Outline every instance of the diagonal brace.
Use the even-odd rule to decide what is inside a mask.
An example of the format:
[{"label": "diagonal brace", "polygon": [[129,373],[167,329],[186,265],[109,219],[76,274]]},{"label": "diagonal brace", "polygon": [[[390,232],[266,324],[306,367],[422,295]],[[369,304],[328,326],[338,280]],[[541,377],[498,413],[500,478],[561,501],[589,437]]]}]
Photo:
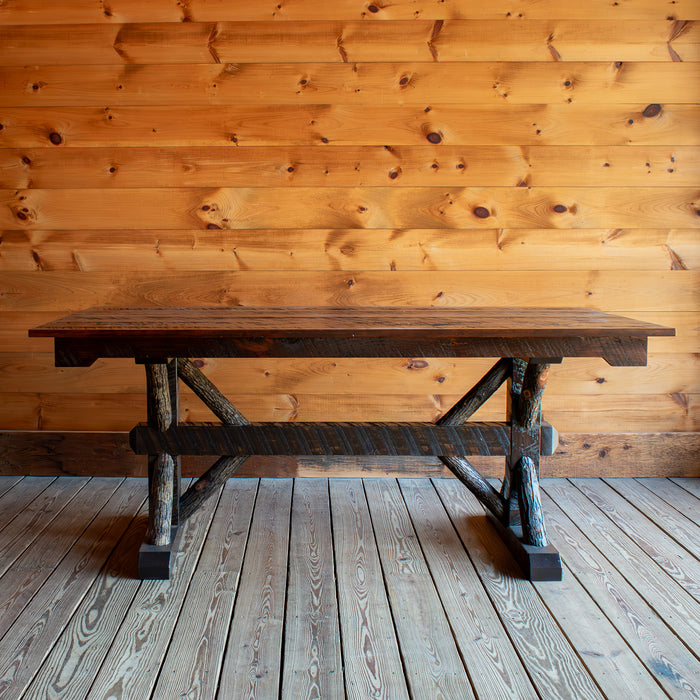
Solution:
[{"label": "diagonal brace", "polygon": [[[178,359],[178,376],[205,404],[224,424],[233,425],[244,425],[250,423],[238,410],[202,372],[188,359]],[[201,504],[214,494],[227,479],[235,474],[247,460],[248,456],[241,456],[235,457],[225,456],[217,460],[212,467],[194,482],[180,498],[180,517],[184,520],[194,513]]]},{"label": "diagonal brace", "polygon": [[[466,422],[499,388],[511,376],[512,368],[512,362],[510,358],[502,358],[445,414],[436,422],[440,425],[453,425]],[[507,516],[506,502],[501,495],[478,471],[465,457],[440,456],[439,459],[465,484],[481,503],[485,506],[502,522]]]}]

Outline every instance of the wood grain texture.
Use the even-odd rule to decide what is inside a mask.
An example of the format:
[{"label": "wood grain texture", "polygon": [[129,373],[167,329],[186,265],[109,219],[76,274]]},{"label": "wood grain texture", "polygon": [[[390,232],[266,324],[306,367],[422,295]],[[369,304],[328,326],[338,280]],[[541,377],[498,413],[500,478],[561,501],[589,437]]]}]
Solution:
[{"label": "wood grain texture", "polygon": [[[307,0],[254,5],[237,0],[151,0],[68,0],[55,7],[38,0],[6,0],[0,10],[0,347],[16,357],[0,357],[8,404],[0,409],[2,427],[123,429],[130,411],[141,411],[141,385],[109,363],[86,375],[49,367],[50,340],[26,338],[27,329],[58,314],[94,305],[267,305],[310,302],[324,305],[471,305],[586,306],[658,318],[679,329],[677,338],[652,338],[647,373],[580,364],[553,386],[563,400],[555,410],[569,432],[694,430],[696,402],[698,228],[700,11],[694,1],[594,0],[577,6],[566,0],[495,0],[487,5],[461,0],[398,0],[393,3]],[[339,407],[331,406],[329,387],[342,372],[289,374],[282,363],[268,363],[265,377],[243,370],[241,388],[227,371],[224,386],[234,397],[260,395],[259,413],[285,419],[336,411],[393,419],[395,395],[402,414],[433,416],[430,397],[458,393],[456,368],[432,363],[402,386],[400,369],[376,368],[341,380]],[[573,475],[607,469],[610,460],[576,442],[582,462],[567,454]],[[201,415],[190,394],[186,410]],[[652,460],[638,453],[642,473]],[[628,401],[629,385],[642,400]]]},{"label": "wood grain texture", "polygon": [[117,66],[40,66],[0,68],[0,107],[78,107],[155,105],[236,105],[244,93],[246,103],[254,105],[273,104],[379,105],[395,102],[424,105],[432,103],[469,105],[496,104],[554,104],[635,105],[653,93],[657,103],[692,104],[700,98],[700,66],[696,63],[626,63],[614,62],[583,62],[469,63],[469,81],[464,81],[464,68],[461,64],[411,63],[343,63],[261,64],[251,63],[139,65],[136,71]]},{"label": "wood grain texture", "polygon": [[383,21],[395,19],[506,19],[513,23],[523,19],[604,19],[627,20],[636,19],[651,20],[700,19],[700,12],[691,0],[677,0],[669,18],[669,7],[659,5],[653,0],[640,0],[615,6],[603,0],[594,0],[582,6],[572,6],[565,0],[547,0],[543,2],[520,0],[514,5],[506,0],[498,0],[486,6],[475,5],[467,0],[456,0],[446,3],[435,0],[400,0],[387,6],[374,6],[374,10],[350,0],[340,0],[331,4],[316,0],[307,3],[293,2],[282,7],[252,6],[244,2],[204,2],[197,0],[186,6],[173,5],[166,0],[155,0],[145,5],[137,0],[119,0],[106,8],[96,7],[92,0],[73,0],[67,8],[46,7],[40,0],[15,0],[11,5],[3,6],[1,17],[4,24],[52,24],[138,22],[202,22],[216,20],[243,21],[261,21],[273,19],[278,21],[327,20],[350,20]]},{"label": "wood grain texture", "polygon": [[695,146],[700,142],[695,124],[700,114],[700,107],[689,104],[665,104],[656,116],[644,117],[649,101],[626,105],[535,104],[531,105],[455,105],[432,102],[424,105],[384,104],[370,109],[356,105],[278,105],[272,110],[267,106],[190,106],[52,107],[49,114],[42,107],[3,107],[0,111],[0,147],[54,147],[171,146],[234,146],[368,145],[373,146],[426,145],[429,133],[441,137],[438,146],[481,145],[529,146],[534,145],[640,145]]},{"label": "wood grain texture", "polygon": [[393,20],[378,22],[354,21],[332,21],[164,22],[93,25],[86,24],[64,25],[61,33],[70,37],[69,45],[51,25],[19,25],[0,29],[0,65],[143,64],[154,63],[189,64],[243,62],[300,62],[455,61],[673,61],[668,43],[683,61],[698,61],[698,26],[693,23],[680,35],[674,37],[673,21],[665,18],[625,21],[589,18],[585,20],[535,20],[509,23],[507,44],[501,41],[504,26],[502,19],[448,19],[436,30],[435,22],[427,19],[416,19],[410,23]]},{"label": "wood grain texture", "polygon": [[60,699],[82,700],[87,697],[92,683],[140,585],[140,581],[124,573],[133,572],[135,561],[134,552],[143,540],[146,513],[146,480],[132,479],[123,484],[118,492],[134,494],[122,514],[126,528],[113,551],[104,553],[105,563],[88,589],[72,618],[68,621],[27,690],[28,694],[47,695]]},{"label": "wood grain texture", "polygon": [[699,504],[696,497],[692,495],[680,486],[669,479],[659,478],[641,478],[636,481],[650,490],[653,494],[672,506],[675,511],[683,514],[690,520],[700,526],[700,513],[698,509]]},{"label": "wood grain texture", "polygon": [[[153,664],[162,658],[168,645],[183,601],[184,593],[190,581],[203,544],[205,534],[209,529],[217,499],[212,499],[207,505],[181,525],[180,549],[175,556],[171,580],[153,580],[144,582],[140,585],[121,626],[90,689],[90,694],[109,696],[114,694],[122,698],[142,698],[145,691],[150,693],[158,679],[152,672]],[[133,634],[134,629],[140,630],[138,635]]]},{"label": "wood grain texture", "polygon": [[236,608],[230,628],[230,642],[223,661],[219,691],[225,697],[267,698],[278,694],[281,681],[281,658],[286,590],[285,574],[288,564],[289,525],[293,484],[290,479],[269,480],[263,479],[260,483],[239,589]]},{"label": "wood grain texture", "polygon": [[[379,271],[492,271],[621,270],[628,266],[635,270],[700,270],[700,243],[695,229],[343,229],[334,229],[142,230],[4,230],[0,244],[0,268],[4,271],[80,271],[84,272],[133,271],[156,273],[170,270],[197,271],[305,271],[312,270]],[[8,313],[3,314],[6,324],[0,331],[6,351],[14,351],[20,337],[37,322],[24,321],[20,327]],[[547,255],[553,244],[558,248],[556,258]],[[681,336],[680,320],[664,324],[676,327]]]},{"label": "wood grain texture", "polygon": [[402,671],[402,663],[386,592],[379,582],[383,581],[381,565],[362,482],[358,480],[330,479],[329,484],[337,584],[341,594],[338,598],[338,608],[342,637],[342,645],[347,697],[352,700],[374,696],[408,700],[408,691]]},{"label": "wood grain texture", "polygon": [[[596,550],[589,545],[583,532],[573,525],[551,499],[545,498],[552,541],[560,550],[568,570],[562,585],[536,584],[537,590],[558,619],[564,609],[578,608],[580,614],[570,618],[565,615],[567,633],[574,642],[592,674],[609,698],[619,692],[632,693],[641,697],[665,697],[665,694],[691,697],[698,687],[693,678],[695,663],[690,658],[682,644],[628,582],[624,580]],[[621,664],[621,657],[629,657],[629,664]],[[632,640],[632,651],[623,640]]]},{"label": "wood grain texture", "polygon": [[525,673],[515,651],[491,602],[485,593],[473,564],[467,557],[460,556],[460,542],[430,481],[403,479],[399,484],[425,557],[448,617],[452,622],[452,630],[463,658],[468,660],[467,670],[477,695],[519,698],[537,697],[532,683]]},{"label": "wood grain texture", "polygon": [[257,490],[257,479],[232,479],[224,486],[213,521],[189,588],[154,690],[155,697],[172,697],[183,696],[210,698],[215,696],[239,579]]},{"label": "wood grain texture", "polygon": [[[647,554],[616,525],[603,516],[597,508],[591,508],[591,503],[571,482],[545,479],[541,482],[543,490],[551,500],[557,504],[581,533],[585,533],[585,538],[577,535],[579,544],[589,539],[610,564],[605,570],[613,570],[629,582],[635,589],[644,591],[644,598],[666,624],[692,647],[700,637],[700,625],[698,613],[698,601],[654,564]],[[572,565],[580,575],[584,575],[583,569],[579,570],[575,562],[580,560],[578,555],[571,558]],[[591,577],[596,577],[589,564],[585,564]],[[552,518],[559,517],[554,508]],[[590,555],[585,555],[586,559],[590,560]]]},{"label": "wood grain texture", "polygon": [[[390,395],[277,394],[233,395],[232,400],[254,421],[280,420],[317,421],[379,421],[384,420],[435,421],[460,398],[459,394],[408,394]],[[696,416],[697,394],[657,395],[615,394],[608,396],[578,396],[574,406],[569,396],[553,396],[545,398],[544,415],[559,432],[580,432],[582,425],[589,426],[592,433],[620,432],[647,433],[696,431],[700,423]],[[133,427],[134,417],[146,414],[145,398],[140,394],[68,394],[0,393],[0,418],[6,430],[89,431],[93,430],[128,431]],[[586,440],[569,443],[569,463],[574,470],[577,457],[589,469],[606,469],[611,456],[624,449],[625,442],[612,438],[608,442],[601,435],[599,450],[585,448]],[[198,400],[190,401],[185,394],[182,403],[183,415],[194,421],[209,421],[211,416]],[[479,420],[502,420],[503,412],[495,405],[477,416]],[[653,468],[654,458],[640,455],[641,464]],[[664,454],[655,450],[652,443],[645,443],[657,454]]]},{"label": "wood grain texture", "polygon": [[196,188],[77,189],[0,191],[0,227],[21,229],[123,228],[215,229],[304,227],[355,228],[534,228],[672,227],[697,229],[700,194],[696,188],[461,188],[412,188],[370,187],[361,188],[218,188],[213,190]]},{"label": "wood grain texture", "polygon": [[289,570],[286,611],[284,672],[282,680],[282,696],[293,698],[325,698],[336,700],[345,699],[343,663],[341,653],[338,602],[332,542],[328,479],[296,479],[294,487],[290,537]]},{"label": "wood grain texture", "polygon": [[403,272],[386,273],[349,271],[274,273],[256,271],[240,272],[171,271],[152,274],[137,271],[125,273],[101,272],[86,274],[74,271],[60,271],[38,274],[30,272],[5,272],[0,279],[0,308],[4,311],[48,311],[61,312],[95,306],[198,306],[203,304],[225,306],[300,306],[312,299],[316,305],[332,308],[352,306],[387,306],[426,307],[432,304],[443,306],[509,306],[526,301],[530,306],[591,307],[606,311],[662,312],[674,307],[676,311],[697,312],[698,271],[599,271],[558,271],[531,273],[516,271],[474,271],[467,276],[457,271]]},{"label": "wood grain texture", "polygon": [[[378,358],[371,363],[355,358],[281,358],[272,365],[269,359],[245,358],[230,360],[222,358],[199,359],[208,377],[227,395],[264,393],[281,394],[311,393],[316,394],[385,394],[412,392],[456,394],[475,384],[481,373],[487,371],[490,360],[479,358],[408,358],[404,359]],[[631,384],[638,395],[667,393],[700,394],[698,378],[700,363],[696,355],[688,353],[652,353],[646,367],[612,368],[595,358],[568,358],[551,372],[546,395],[603,395],[624,394]],[[98,394],[139,393],[143,388],[143,371],[131,361],[124,359],[100,360],[90,367],[56,371],[53,354],[36,352],[29,358],[23,353],[0,353],[0,374],[5,392]],[[186,389],[181,396],[187,396],[188,406],[193,404],[193,397]],[[32,372],[29,380],[22,379],[21,372]]]},{"label": "wood grain texture", "polygon": [[[697,633],[697,602],[657,568],[666,586],[656,591],[656,578],[647,583],[647,557],[638,550],[620,556],[627,568],[621,568],[582,532],[594,533],[596,528],[576,527],[577,509],[555,495],[562,508],[549,503],[550,523],[558,522],[552,534],[563,541],[570,566],[562,583],[522,587],[552,613],[541,617],[540,637],[565,633],[569,651],[579,660],[577,684],[562,685],[567,697],[585,697],[592,683],[607,697],[692,697],[697,690]],[[46,627],[32,626],[33,637],[20,636],[29,617],[17,618],[16,643],[35,647],[21,673],[31,680],[23,693],[4,692],[6,697],[51,697],[74,700],[95,697],[89,690],[110,650],[129,621],[131,607],[143,603],[142,583],[133,578],[133,549],[143,535],[145,481],[131,479],[118,488],[98,514],[99,528],[86,530],[76,544],[83,554],[98,540],[100,527],[114,528],[84,566],[66,567],[58,577],[71,579],[67,591],[46,581],[47,590],[39,589],[31,621],[48,620]],[[466,548],[458,539],[442,503],[426,488],[401,481],[401,493],[415,528],[416,546],[423,550],[455,637],[464,629],[474,629],[470,614],[482,599],[486,607],[475,622],[487,633],[491,623],[504,631],[499,637],[464,640],[487,651],[483,665],[475,653],[466,662],[477,684],[483,683],[480,671],[495,679],[505,655],[488,657],[488,649],[513,647],[516,672],[533,685],[538,696],[547,696],[550,687],[533,668],[544,669],[538,659],[553,656],[550,645],[538,657],[518,635],[505,635],[505,625],[518,626],[521,611],[485,584],[480,563],[480,546]],[[251,518],[238,520],[231,507],[242,503],[224,493],[209,532],[196,535],[204,544],[199,563],[187,584],[175,594],[183,604],[177,611],[165,595],[155,601],[156,608],[163,603],[176,624],[148,630],[149,646],[160,636],[159,652],[150,656],[147,674],[135,667],[133,678],[141,697],[160,696],[153,686],[153,677],[163,682],[177,656],[188,678],[188,667],[199,667],[203,684],[176,684],[177,691],[201,698],[212,697],[207,677],[215,681],[219,674],[217,654],[183,654],[177,639],[189,626],[193,632],[203,629],[191,613],[200,599],[204,622],[206,601],[216,595],[216,588],[202,588],[218,573],[230,572],[228,583],[233,583]],[[362,480],[345,481],[351,490],[347,522],[347,566],[370,600],[383,597],[386,606],[386,590],[377,558],[375,538],[367,508],[358,509],[364,488]],[[381,683],[360,686],[347,683],[347,698],[363,697],[408,698],[401,659],[395,651],[394,676],[384,676]],[[371,649],[375,654],[368,663],[389,661],[379,644],[368,648],[361,618],[346,620],[341,641],[353,640],[349,655]],[[660,607],[681,592],[696,606],[687,610],[680,625]],[[624,544],[627,538],[615,525],[607,533],[608,551]],[[477,534],[484,516],[461,516],[456,521]],[[572,490],[587,499],[568,482],[547,483],[547,488]],[[394,634],[388,609],[389,625],[380,623],[378,637]],[[80,518],[81,505],[75,498],[70,505],[74,522]],[[201,651],[200,639],[192,636],[187,652]],[[251,502],[257,481],[243,489]],[[359,525],[364,536],[355,539],[355,525],[362,509]],[[374,549],[374,555],[357,558],[356,541],[362,553]],[[226,488],[230,493],[242,487],[240,481]],[[597,523],[611,522],[598,510]],[[208,629],[228,626],[225,618]],[[370,563],[374,565],[356,569],[356,561]],[[497,686],[508,697],[508,683]],[[81,595],[81,601],[71,616],[70,609]],[[12,627],[0,644],[13,637]],[[284,673],[284,658],[281,654],[280,676]],[[338,591],[340,605],[347,590]],[[339,512],[334,509],[334,533]],[[129,626],[132,637],[141,631]],[[74,601],[66,606],[66,595]],[[319,515],[328,512],[321,505]]]},{"label": "wood grain texture", "polygon": [[[130,502],[133,492],[118,490],[115,498],[109,500],[109,505],[103,507],[119,484],[116,479],[96,479],[87,487],[81,506],[66,514],[62,536],[63,542],[46,540],[41,544],[52,549],[51,556],[59,560],[46,570],[48,580],[14,620],[13,629],[17,634],[5,635],[0,643],[1,689],[6,696],[21,696],[58,636],[79,605],[100,569],[103,559],[115,546],[130,518],[125,522],[122,514],[135,504]],[[1,580],[9,586],[20,577],[6,575]],[[26,569],[20,576],[26,583],[27,573]],[[70,546],[82,535],[78,546]],[[85,529],[86,519],[93,522]],[[86,576],[77,576],[82,571]]]},{"label": "wood grain texture", "polygon": [[[18,502],[14,504],[11,493],[2,502],[7,509],[6,517],[11,519],[4,523],[0,535],[0,575],[6,573],[42,533],[46,529],[51,527],[51,523],[56,519],[65,507],[90,480],[83,478],[66,478],[52,483],[42,494],[35,494],[31,502],[25,503],[21,511],[17,511]],[[33,483],[26,484],[28,494],[33,494]]]},{"label": "wood grain texture", "polygon": [[[609,433],[609,427],[605,433],[561,433],[556,455],[542,459],[541,472],[542,477],[628,477],[691,477],[697,475],[697,456],[700,449],[700,438],[696,432],[645,433]],[[128,432],[63,432],[26,430],[21,432],[5,431],[0,434],[0,472],[5,475],[30,474],[50,476],[67,475],[145,476],[144,460],[132,452],[128,446]],[[250,458],[237,474],[241,477],[266,477],[273,476],[326,477],[330,468],[334,477],[346,478],[364,476],[418,478],[447,477],[451,474],[440,462],[429,458],[331,458]],[[501,478],[503,474],[502,458],[476,456],[470,459],[485,477]],[[184,457],[183,472],[186,476],[198,476],[210,466],[211,458]]]},{"label": "wood grain texture", "polygon": [[0,149],[0,186],[6,188],[66,188],[213,187],[284,186],[296,187],[357,186],[480,186],[531,187],[586,186],[695,186],[700,172],[700,158],[696,148],[685,146],[481,146],[430,145],[389,146],[267,146],[228,148],[221,146],[185,147],[105,147],[56,149],[30,147]]},{"label": "wood grain texture", "polygon": [[693,555],[696,559],[700,559],[700,528],[687,517],[681,514],[662,499],[636,480],[627,478],[607,479],[605,482],[636,507],[644,512],[647,517],[657,526]]},{"label": "wood grain texture", "polygon": [[596,481],[589,483],[576,479],[573,483],[601,510],[621,529],[667,574],[697,600],[700,600],[700,564],[697,559],[688,556],[687,550],[675,542],[665,533],[649,526],[650,520],[605,483]]},{"label": "wood grain texture", "polygon": [[365,487],[398,639],[401,647],[406,676],[413,698],[448,697],[474,698],[474,693],[451,633],[449,625],[423,555],[416,540],[416,536],[398,486],[395,482],[366,480]]}]

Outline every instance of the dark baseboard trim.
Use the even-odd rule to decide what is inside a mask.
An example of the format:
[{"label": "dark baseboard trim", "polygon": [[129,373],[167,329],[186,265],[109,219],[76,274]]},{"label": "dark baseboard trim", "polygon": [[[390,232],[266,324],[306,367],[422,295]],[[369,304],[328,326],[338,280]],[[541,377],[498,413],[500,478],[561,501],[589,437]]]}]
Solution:
[{"label": "dark baseboard trim", "polygon": [[[700,432],[677,432],[673,433],[563,433],[554,455],[541,458],[541,474],[543,478],[576,477],[700,477]],[[0,431],[0,475],[146,476],[146,458],[134,454],[129,447],[128,432]],[[448,477],[452,474],[435,458],[397,457],[251,457],[239,472],[238,476],[291,477]],[[469,460],[486,478],[501,478],[503,473],[503,457],[474,457]],[[199,476],[215,461],[210,457],[184,456],[182,460],[183,476]]]}]

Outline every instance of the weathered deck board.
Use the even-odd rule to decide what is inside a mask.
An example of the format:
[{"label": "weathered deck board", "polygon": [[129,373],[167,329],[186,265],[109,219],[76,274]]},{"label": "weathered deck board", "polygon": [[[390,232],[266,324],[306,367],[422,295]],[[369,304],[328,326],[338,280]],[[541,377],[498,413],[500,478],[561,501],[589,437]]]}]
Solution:
[{"label": "weathered deck board", "polygon": [[509,635],[519,649],[523,662],[539,693],[546,697],[599,698],[603,697],[565,636],[531,585],[516,577],[519,573],[503,542],[483,516],[483,510],[478,503],[461,484],[453,480],[440,480],[434,482],[441,499],[474,563],[484,586],[492,601]]},{"label": "weathered deck board", "polygon": [[123,490],[134,493],[128,509],[122,516],[128,524],[126,531],[88,591],[76,612],[58,639],[27,691],[27,697],[51,697],[57,700],[79,700],[87,697],[91,686],[113,642],[141,583],[133,577],[136,565],[136,552],[144,538],[148,509],[146,501],[147,489],[146,479],[128,479]]},{"label": "weathered deck board", "polygon": [[21,511],[0,531],[0,575],[4,574],[12,565],[14,561],[24,553],[41,533],[56,519],[64,508],[79,492],[89,481],[84,478],[77,479],[60,479],[55,482],[39,496],[30,503],[23,503]]},{"label": "weathered deck board", "polygon": [[435,492],[429,480],[404,479],[400,481],[400,486],[421,546],[462,656],[466,660],[467,670],[478,697],[509,697],[521,699],[538,697],[516,652],[486,592],[481,585],[479,578]]},{"label": "weathered deck board", "polygon": [[646,601],[676,634],[691,648],[700,648],[700,604],[685,590],[658,568],[644,551],[596,508],[592,508],[590,502],[579,490],[566,480],[542,480],[543,491],[566,512],[567,516],[578,529],[586,534],[586,550],[594,554],[599,551],[608,561],[610,569],[615,571],[634,587]]},{"label": "weathered deck board", "polygon": [[194,697],[201,699],[215,697],[232,614],[239,576],[248,537],[258,483],[255,479],[228,481],[223,490],[216,513],[187,595],[155,688],[155,697],[169,698]]},{"label": "weathered deck board", "polygon": [[663,531],[697,558],[700,558],[700,526],[691,521],[654,493],[650,489],[630,478],[604,479],[604,481],[622,496],[638,508]]},{"label": "weathered deck board", "polygon": [[395,632],[383,580],[380,562],[362,482],[356,479],[331,479],[330,486],[336,570],[339,594],[339,608],[345,669],[346,691],[348,700],[360,700],[368,697],[385,698],[395,700],[409,700]]},{"label": "weathered deck board", "polygon": [[[700,666],[680,640],[635,590],[595,549],[587,545],[585,536],[545,494],[544,503],[548,517],[548,532],[553,543],[560,551],[570,573],[565,587],[537,585],[538,591],[576,645],[582,658],[607,696],[655,698],[665,696],[651,674],[655,673],[663,689],[673,697],[696,697],[700,692]],[[567,607],[578,612],[570,618],[562,606],[566,588],[579,588],[578,602]],[[646,666],[650,673],[645,673],[640,661]],[[579,594],[585,589],[591,597]]]},{"label": "weathered deck board", "polygon": [[[476,500],[456,480],[232,479],[182,530],[186,549],[179,554],[171,581],[138,581],[135,577],[136,552],[145,530],[146,479],[92,479],[64,501],[50,525],[40,530],[0,577],[0,592],[16,588],[32,594],[0,616],[0,699],[173,698],[383,698],[434,697],[436,687],[448,698],[487,697],[697,697],[700,693],[700,605],[682,583],[653,560],[697,562],[669,533],[692,512],[698,481],[640,480],[613,483],[629,500],[601,480],[544,480],[543,489],[549,536],[562,555],[566,569],[562,583],[531,583],[522,579]],[[24,511],[38,512],[77,481],[62,477],[0,481],[0,503],[16,504],[0,533],[14,541]]]},{"label": "weathered deck board", "polygon": [[180,551],[175,555],[171,580],[151,580],[142,582],[89,693],[89,697],[115,697],[125,700],[130,697],[139,700],[149,696],[157,679],[154,669],[158,668],[168,647],[173,629],[177,621],[188,585],[195,568],[218,499],[214,497],[205,503],[201,510],[185,523],[180,538]]},{"label": "weathered deck board", "polygon": [[655,561],[657,565],[697,599],[700,600],[700,563],[665,533],[655,526],[645,513],[636,508],[601,480],[583,480],[577,479],[572,482],[621,529],[627,534]]},{"label": "weathered deck board", "polygon": [[288,555],[289,524],[293,480],[289,479],[263,479],[260,483],[246,556],[243,567],[236,606],[230,629],[229,642],[222,670],[219,692],[222,698],[277,698],[282,670],[282,643]]},{"label": "weathered deck board", "polygon": [[345,698],[339,633],[338,606],[335,581],[328,485],[327,479],[300,479],[295,481],[293,496],[285,632],[285,655],[282,697],[304,699],[323,698],[327,700],[341,700]]},{"label": "weathered deck board", "polygon": [[[55,567],[45,583],[19,615],[0,642],[0,698],[19,697],[32,678],[79,605],[104,564],[105,560],[122,535],[126,525],[122,516],[124,510],[133,512],[133,486],[129,483],[126,489],[117,489],[115,495],[104,504],[105,498],[101,500],[99,489],[106,486],[113,491],[118,483],[118,479],[94,479],[94,488],[85,490],[85,499],[78,502],[72,510],[74,522],[71,526],[83,535]],[[20,568],[26,579],[31,581],[33,570]],[[96,516],[91,504],[100,510]],[[11,570],[0,581],[4,582]]]},{"label": "weathered deck board", "polygon": [[672,478],[671,481],[672,481],[700,499],[700,479],[694,478]]},{"label": "weathered deck board", "polygon": [[681,513],[696,524],[700,526],[700,500],[670,479],[664,478],[638,478],[637,481],[653,492],[657,496],[662,499],[677,511]]},{"label": "weathered deck board", "polygon": [[16,476],[0,476],[0,497],[6,493],[21,481],[24,477]]},{"label": "weathered deck board", "polygon": [[451,631],[424,558],[399,489],[395,481],[371,479],[364,482],[390,602],[408,683],[413,698],[473,698],[474,694],[468,677],[452,636]]}]

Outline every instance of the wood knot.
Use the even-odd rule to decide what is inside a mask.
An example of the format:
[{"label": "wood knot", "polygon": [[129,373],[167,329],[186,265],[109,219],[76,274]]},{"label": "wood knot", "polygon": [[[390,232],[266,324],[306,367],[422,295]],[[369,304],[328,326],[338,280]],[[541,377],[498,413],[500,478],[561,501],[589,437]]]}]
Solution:
[{"label": "wood knot", "polygon": [[435,132],[430,132],[426,137],[429,142],[433,144],[437,144],[441,143],[442,139],[442,137],[439,133]]},{"label": "wood knot", "polygon": [[372,13],[376,13],[379,12],[379,7],[377,7],[377,6],[373,4],[368,6],[368,10]]},{"label": "wood knot", "polygon": [[648,105],[642,112],[643,116],[649,118],[655,117],[661,113],[662,109],[661,105],[657,103],[653,103]]},{"label": "wood knot", "polygon": [[49,139],[52,144],[56,145],[60,145],[63,141],[62,137],[59,133],[55,132],[51,132],[49,135]]},{"label": "wood knot", "polygon": [[557,213],[564,213],[568,211],[568,210],[566,206],[561,204],[558,204],[553,207],[553,211]]},{"label": "wood knot", "polygon": [[473,214],[478,218],[484,219],[489,217],[491,215],[489,210],[485,207],[481,206],[476,206],[473,211]]}]

